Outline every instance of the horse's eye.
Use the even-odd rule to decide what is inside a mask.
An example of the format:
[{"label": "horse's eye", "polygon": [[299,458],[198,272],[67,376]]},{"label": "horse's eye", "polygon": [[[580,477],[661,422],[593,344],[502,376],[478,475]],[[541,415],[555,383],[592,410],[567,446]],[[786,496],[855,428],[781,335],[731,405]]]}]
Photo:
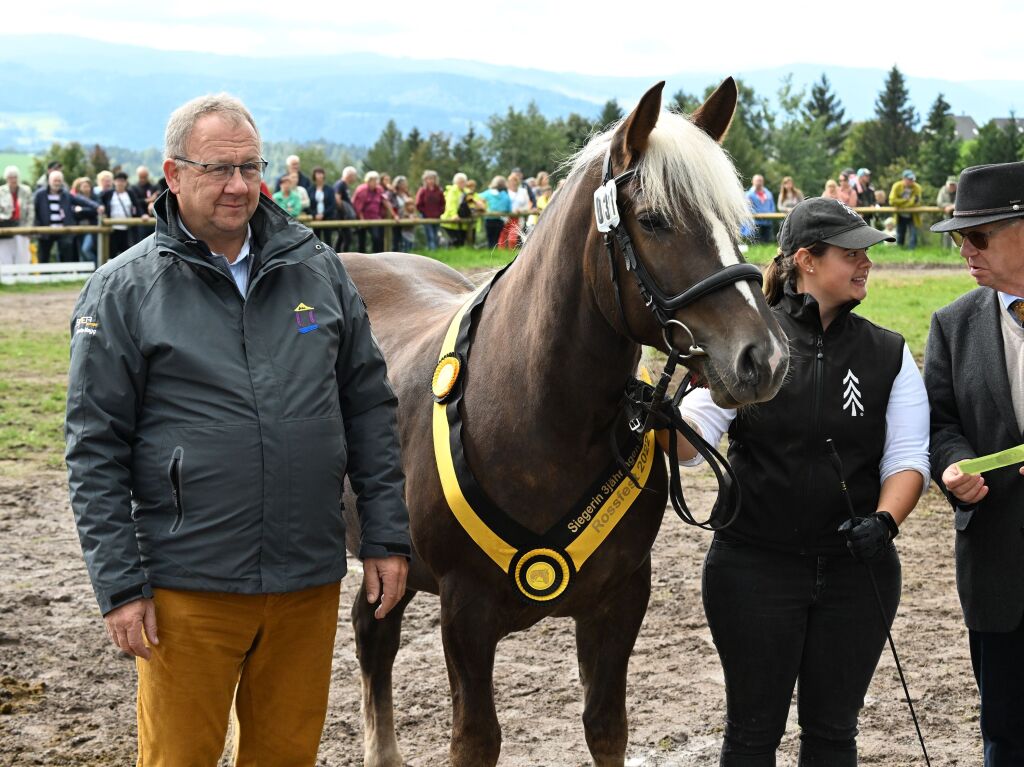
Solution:
[{"label": "horse's eye", "polygon": [[668,222],[662,217],[654,213],[641,213],[637,219],[639,224],[646,230],[653,232],[659,230],[668,229]]}]

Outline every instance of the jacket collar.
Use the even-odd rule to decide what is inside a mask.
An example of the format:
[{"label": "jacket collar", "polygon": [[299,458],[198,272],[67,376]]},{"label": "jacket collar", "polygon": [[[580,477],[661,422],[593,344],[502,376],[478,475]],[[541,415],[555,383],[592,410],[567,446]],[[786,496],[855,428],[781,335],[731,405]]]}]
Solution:
[{"label": "jacket collar", "polygon": [[[303,259],[302,252],[296,250],[296,246],[312,237],[312,231],[289,216],[272,201],[261,194],[257,208],[249,222],[252,234],[253,270],[272,260],[284,263],[293,263]],[[156,245],[163,251],[168,251],[183,257],[195,257],[195,247],[207,257],[211,256],[206,244],[191,238],[178,223],[179,210],[176,196],[166,189],[154,203],[154,212],[156,219]]]},{"label": "jacket collar", "polygon": [[[784,311],[798,321],[821,328],[820,307],[816,299],[809,293],[797,293],[793,285],[788,280],[784,286],[784,295],[780,304]],[[848,315],[861,302],[853,300],[840,307],[830,326],[834,326],[838,329],[844,325]]]}]

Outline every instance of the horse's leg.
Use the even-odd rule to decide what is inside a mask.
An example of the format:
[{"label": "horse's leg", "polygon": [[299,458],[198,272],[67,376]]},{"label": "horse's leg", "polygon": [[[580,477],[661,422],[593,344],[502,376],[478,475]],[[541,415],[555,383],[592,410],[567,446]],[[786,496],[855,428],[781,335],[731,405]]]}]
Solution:
[{"label": "horse's leg", "polygon": [[493,767],[497,763],[501,742],[501,732],[496,713],[493,694],[493,674],[496,645],[502,634],[499,624],[498,610],[477,591],[472,595],[441,586],[441,614],[442,636],[453,704],[453,720],[450,753],[452,767]]},{"label": "horse's leg", "polygon": [[651,565],[649,559],[614,593],[604,599],[595,613],[576,619],[576,638],[580,675],[584,690],[584,707],[583,720],[587,744],[597,767],[621,767],[624,763],[628,733],[625,699],[628,662],[646,610],[650,594]]},{"label": "horse's leg", "polygon": [[375,606],[367,601],[365,587],[361,586],[353,602],[352,617],[357,656],[361,669],[363,698],[362,705],[364,724],[364,767],[402,767],[404,763],[399,751],[394,725],[392,691],[392,668],[400,643],[402,614],[416,592],[408,589],[400,601],[382,621],[374,617]]}]

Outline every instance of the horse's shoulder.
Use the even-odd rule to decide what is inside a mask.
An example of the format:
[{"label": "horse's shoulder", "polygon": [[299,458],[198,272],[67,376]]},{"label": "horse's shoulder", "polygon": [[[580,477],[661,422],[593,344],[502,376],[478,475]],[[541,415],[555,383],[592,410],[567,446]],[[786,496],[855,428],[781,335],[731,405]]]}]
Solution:
[{"label": "horse's shoulder", "polygon": [[413,254],[385,253],[368,255],[347,253],[340,256],[346,270],[364,299],[375,333],[387,356],[426,353],[425,359],[436,358],[436,349],[449,320],[457,308],[474,289],[473,283],[457,271],[435,260]]}]

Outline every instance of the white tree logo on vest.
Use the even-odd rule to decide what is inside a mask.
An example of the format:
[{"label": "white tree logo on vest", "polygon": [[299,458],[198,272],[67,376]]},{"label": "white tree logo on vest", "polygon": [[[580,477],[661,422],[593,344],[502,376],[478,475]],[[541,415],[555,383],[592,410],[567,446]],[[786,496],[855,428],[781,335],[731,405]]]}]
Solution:
[{"label": "white tree logo on vest", "polygon": [[855,418],[858,414],[863,415],[864,409],[860,399],[861,393],[858,387],[859,379],[849,368],[843,380],[843,385],[845,386],[843,410],[850,409],[850,415]]}]

